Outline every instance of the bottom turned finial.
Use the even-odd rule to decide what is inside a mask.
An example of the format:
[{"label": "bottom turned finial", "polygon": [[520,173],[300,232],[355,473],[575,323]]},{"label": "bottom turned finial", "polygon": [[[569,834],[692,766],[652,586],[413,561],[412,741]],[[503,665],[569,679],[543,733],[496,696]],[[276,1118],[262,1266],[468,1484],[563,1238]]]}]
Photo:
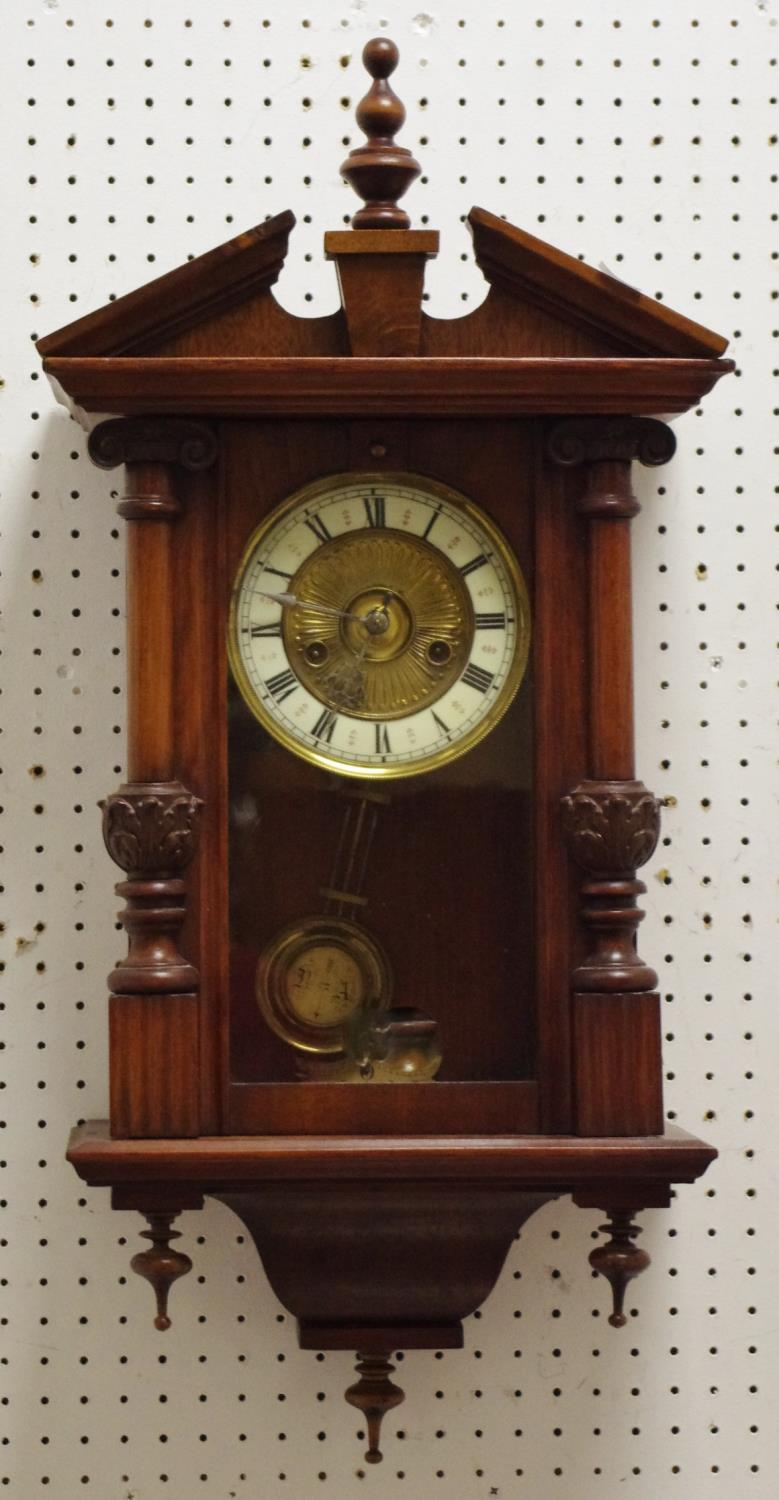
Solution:
[{"label": "bottom turned finial", "polygon": [[609,1210],[609,1223],[599,1227],[603,1233],[610,1232],[611,1237],[607,1243],[598,1245],[590,1252],[589,1261],[594,1270],[607,1278],[612,1288],[613,1309],[608,1321],[614,1327],[622,1327],[628,1322],[623,1310],[626,1287],[629,1281],[647,1268],[651,1262],[649,1254],[632,1243],[636,1236],[641,1233],[641,1227],[631,1221],[631,1211]]},{"label": "bottom turned finial", "polygon": [[175,1212],[165,1213],[153,1212],[145,1215],[151,1228],[141,1231],[141,1236],[151,1241],[151,1248],[136,1254],[131,1261],[131,1269],[150,1282],[155,1292],[157,1312],[153,1325],[160,1331],[165,1331],[172,1325],[167,1310],[169,1288],[174,1282],[192,1269],[192,1262],[186,1254],[170,1248],[170,1240],[180,1237],[180,1233],[171,1228],[172,1221],[177,1216]]},{"label": "bottom turned finial", "polygon": [[362,1411],[367,1421],[369,1446],[365,1454],[366,1462],[373,1464],[381,1462],[383,1456],[378,1445],[383,1417],[388,1411],[401,1404],[405,1399],[404,1391],[389,1379],[395,1368],[385,1355],[357,1350],[356,1369],[361,1378],[345,1391],[345,1400]]}]

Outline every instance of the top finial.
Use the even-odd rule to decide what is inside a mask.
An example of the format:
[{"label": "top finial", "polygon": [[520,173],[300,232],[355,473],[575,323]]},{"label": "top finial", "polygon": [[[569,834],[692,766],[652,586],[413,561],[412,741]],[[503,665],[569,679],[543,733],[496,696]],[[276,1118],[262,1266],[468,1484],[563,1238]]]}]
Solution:
[{"label": "top finial", "polygon": [[399,59],[399,50],[397,46],[389,37],[376,37],[366,43],[363,52],[362,60],[365,67],[373,79],[386,78],[396,69]]},{"label": "top finial", "polygon": [[405,108],[386,80],[397,66],[399,55],[397,46],[389,38],[377,37],[368,42],[363,51],[363,62],[373,81],[368,92],[358,105],[356,113],[357,122],[368,138],[364,145],[351,151],[341,169],[343,175],[365,203],[352,218],[352,227],[359,229],[408,229],[410,218],[398,205],[397,201],[420,172],[420,167],[407,149],[396,145],[393,139],[406,117]]}]

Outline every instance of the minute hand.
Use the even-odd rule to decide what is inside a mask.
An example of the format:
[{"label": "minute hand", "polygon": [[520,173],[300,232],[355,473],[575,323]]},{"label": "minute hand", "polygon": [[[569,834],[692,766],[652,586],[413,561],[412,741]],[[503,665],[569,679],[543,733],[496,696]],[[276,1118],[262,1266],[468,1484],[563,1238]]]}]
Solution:
[{"label": "minute hand", "polygon": [[302,600],[293,593],[285,592],[275,592],[256,590],[260,595],[278,603],[285,607],[293,607],[305,610],[323,613],[340,618],[351,619],[362,622],[365,617],[360,615],[318,602]]}]

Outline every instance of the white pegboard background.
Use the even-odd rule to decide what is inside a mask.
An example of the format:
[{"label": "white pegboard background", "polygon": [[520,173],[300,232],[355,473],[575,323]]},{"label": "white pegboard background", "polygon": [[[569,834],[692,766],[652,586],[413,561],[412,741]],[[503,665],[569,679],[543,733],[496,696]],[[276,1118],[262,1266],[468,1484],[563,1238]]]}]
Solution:
[{"label": "white pegboard background", "polygon": [[[768,985],[773,933],[771,670],[777,373],[777,0],[652,0],[652,7],[597,0],[541,0],[533,7],[467,0],[421,12],[417,4],[364,1],[8,0],[3,8],[4,192],[3,720],[4,998],[0,1022],[1,1179],[0,1483],[12,1496],[144,1500],[375,1495],[605,1500],[776,1496],[775,1260],[776,1012]],[[669,1112],[716,1143],[722,1155],[703,1182],[644,1220],[654,1266],[630,1294],[634,1314],[621,1336],[606,1325],[607,1286],[590,1278],[585,1259],[598,1217],[553,1203],[531,1220],[460,1353],[408,1355],[400,1372],[408,1404],[388,1420],[384,1466],[366,1471],[342,1391],[351,1376],[349,1356],[303,1354],[234,1218],[217,1204],[182,1221],[196,1271],[173,1291],[174,1330],[155,1336],[148,1288],[127,1271],[141,1222],[109,1212],[107,1194],[83,1191],[62,1157],[72,1121],[107,1112],[105,975],[116,955],[114,870],[101,846],[95,802],[121,778],[123,755],[122,542],[106,478],[88,465],[83,434],[53,402],[31,340],[287,206],[299,217],[278,297],[295,312],[326,313],[336,305],[333,271],[321,261],[321,235],[352,211],[336,168],[357,134],[352,109],[364,90],[360,48],[383,29],[402,47],[396,83],[410,115],[401,139],[421,157],[425,178],[408,195],[413,219],[442,229],[443,250],[429,277],[430,310],[453,316],[482,297],[461,218],[474,200],[731,336],[741,372],[677,425],[681,451],[670,469],[641,480],[645,509],[636,526],[639,768],[649,786],[673,800],[653,866],[641,950],[662,969]]]}]

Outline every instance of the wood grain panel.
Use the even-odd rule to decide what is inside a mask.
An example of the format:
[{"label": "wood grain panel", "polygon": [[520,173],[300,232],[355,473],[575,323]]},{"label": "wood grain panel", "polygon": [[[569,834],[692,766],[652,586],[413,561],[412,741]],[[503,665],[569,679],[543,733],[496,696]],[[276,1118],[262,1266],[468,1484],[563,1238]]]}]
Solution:
[{"label": "wood grain panel", "polygon": [[430,1083],[365,1085],[304,1082],[296,1084],[231,1084],[227,1129],[235,1134],[282,1135],[297,1133],[314,1135],[324,1127],[335,1136],[385,1132],[432,1134],[444,1132],[467,1134],[479,1131],[497,1134],[530,1133],[538,1129],[538,1088],[531,1081],[446,1083],[437,1081]]},{"label": "wood grain panel", "polygon": [[631,563],[631,528],[629,519],[591,519],[589,524],[590,594],[590,745],[589,758],[590,776],[628,780],[635,775]]},{"label": "wood grain panel", "polygon": [[536,732],[536,907],[538,1051],[542,1129],[557,1132],[572,1128],[570,990],[570,973],[574,960],[584,951],[579,928],[578,882],[567,856],[561,828],[560,800],[587,762],[587,614],[586,529],[574,506],[577,486],[570,474],[545,464],[540,430],[534,471],[536,534],[535,638]]},{"label": "wood grain panel", "polygon": [[489,1180],[556,1187],[561,1193],[583,1184],[630,1181],[635,1188],[660,1181],[691,1182],[702,1174],[716,1157],[716,1149],[678,1127],[670,1124],[663,1135],[623,1137],[508,1135],[497,1139],[481,1132],[464,1135],[440,1134],[428,1137],[378,1134],[341,1138],[327,1134],[254,1137],[219,1136],[188,1140],[111,1140],[107,1121],[97,1120],[76,1127],[71,1134],[67,1156],[85,1180],[94,1186],[117,1182],[205,1182],[387,1178],[484,1181]]},{"label": "wood grain panel", "polygon": [[91,425],[84,413],[171,413],[225,416],[424,416],[456,417],[618,413],[658,414],[685,411],[696,405],[721,376],[735,368],[732,360],[688,359],[419,357],[409,358],[218,358],[48,358],[43,363],[60,399],[69,400],[85,426]]},{"label": "wood grain panel", "polygon": [[663,1128],[662,1072],[659,994],[646,992],[641,994],[578,994],[574,996],[574,1034],[576,1054],[576,1126],[584,1136],[657,1135]]},{"label": "wood grain panel", "polygon": [[547,1195],[509,1190],[488,1182],[466,1190],[456,1183],[416,1184],[386,1181],[369,1185],[344,1181],[264,1186],[252,1194],[223,1192],[218,1194],[248,1226],[277,1297],[303,1322],[309,1346],[318,1329],[333,1328],[338,1347],[338,1324],[351,1326],[358,1335],[351,1347],[364,1348],[367,1329],[397,1327],[393,1348],[398,1348],[400,1327],[417,1328],[414,1347],[421,1347],[421,1328],[428,1328],[429,1347],[441,1347],[431,1324],[451,1328],[479,1306],[493,1288],[512,1242],[524,1220],[544,1202]]},{"label": "wood grain panel", "polygon": [[222,456],[217,471],[180,478],[182,510],[174,532],[176,577],[174,643],[176,725],[175,762],[178,772],[202,800],[200,845],[187,877],[189,897],[182,939],[185,952],[195,955],[200,977],[200,1061],[201,1129],[204,1133],[220,1129],[223,1108],[226,987],[224,980],[224,936],[226,929],[226,893],[223,872],[226,867],[226,834],[224,808],[226,777],[226,677],[224,665],[225,629],[221,586],[220,535],[220,495]]},{"label": "wood grain panel", "polygon": [[198,1063],[198,997],[194,995],[167,995],[111,996],[109,1003],[111,1119],[114,1133],[121,1137],[197,1136],[200,1131]]}]

